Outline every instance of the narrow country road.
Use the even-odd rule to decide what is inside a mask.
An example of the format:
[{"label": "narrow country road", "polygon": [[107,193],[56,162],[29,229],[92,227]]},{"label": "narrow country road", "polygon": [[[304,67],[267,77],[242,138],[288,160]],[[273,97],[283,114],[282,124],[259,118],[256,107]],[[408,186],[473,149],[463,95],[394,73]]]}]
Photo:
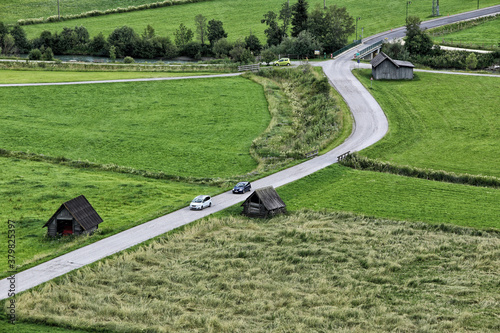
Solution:
[{"label": "narrow country road", "polygon": [[[278,187],[302,178],[337,162],[337,156],[347,151],[358,151],[367,147],[382,139],[388,129],[387,119],[379,105],[369,93],[355,78],[350,71],[356,64],[351,61],[354,51],[348,51],[334,60],[326,61],[320,64],[331,83],[342,95],[350,108],[353,115],[355,124],[352,134],[344,143],[327,153],[290,168],[253,182],[254,189],[270,185]],[[26,290],[76,269],[101,259],[206,216],[241,202],[251,193],[240,195],[234,195],[229,191],[213,197],[213,207],[200,211],[190,211],[188,207],[179,210],[76,250],[24,271],[15,275],[15,281],[14,285],[16,293]],[[442,25],[471,18],[500,12],[500,5],[483,9],[424,22],[421,26],[428,27]],[[404,27],[364,39],[364,47],[386,38],[390,39],[404,36]],[[2,279],[0,283],[0,299],[5,299],[11,285],[8,279]]]}]

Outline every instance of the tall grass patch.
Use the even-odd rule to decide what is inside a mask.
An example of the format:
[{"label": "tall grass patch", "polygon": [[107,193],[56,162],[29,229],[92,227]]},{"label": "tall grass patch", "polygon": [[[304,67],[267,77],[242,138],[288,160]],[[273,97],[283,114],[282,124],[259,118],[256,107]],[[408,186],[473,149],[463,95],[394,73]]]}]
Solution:
[{"label": "tall grass patch", "polygon": [[[500,80],[495,77],[481,77],[424,73],[417,73],[412,81],[373,81],[373,89],[368,89],[379,103],[388,117],[390,130],[383,140],[363,151],[363,155],[399,164],[430,169],[489,176],[500,177],[499,159],[500,153],[500,119],[498,115],[498,98],[497,93],[500,89]],[[354,73],[366,87],[370,87],[370,70],[359,70]]]},{"label": "tall grass patch", "polygon": [[310,151],[316,149],[324,149],[342,136],[345,130],[349,131],[351,125],[347,122],[344,129],[344,110],[340,108],[341,103],[339,96],[332,93],[330,85],[320,69],[309,66],[300,66],[296,69],[262,70],[258,76],[253,76],[254,80],[263,85],[272,119],[264,133],[253,141],[251,151],[264,164],[272,165],[281,164],[297,159],[301,159]]},{"label": "tall grass patch", "polygon": [[306,208],[314,210],[347,211],[370,216],[399,220],[421,221],[433,224],[451,224],[485,229],[490,228],[500,230],[500,205],[500,189],[484,188],[465,185],[438,182],[370,171],[360,171],[337,165],[333,165],[295,182],[279,188],[278,192],[287,205],[288,210],[294,211]]},{"label": "tall grass patch", "polygon": [[261,86],[243,78],[238,77],[189,80],[83,85],[35,87],[5,87],[0,90],[0,103],[7,106],[0,117],[0,130],[3,134],[0,140],[0,147],[9,150],[39,153],[55,157],[60,156],[74,160],[80,159],[103,164],[110,163],[123,166],[181,176],[208,177],[227,177],[248,173],[258,166],[249,153],[251,143],[268,125],[270,118],[265,97]]},{"label": "tall grass patch", "polygon": [[266,220],[252,220],[231,217],[207,220],[172,236],[168,236],[151,244],[86,267],[17,296],[17,317],[22,321],[35,321],[89,330],[108,329],[119,332],[147,330],[158,332],[183,331],[251,332],[274,331],[308,332],[313,331],[360,331],[383,332],[398,330],[413,331],[471,331],[494,332],[498,330],[497,309],[500,298],[499,272],[500,236],[494,232],[478,232],[468,228],[437,229],[425,224],[377,220],[349,214],[303,212]]},{"label": "tall grass patch", "polygon": [[[11,220],[15,226],[16,236],[16,264],[19,271],[82,246],[166,214],[187,205],[193,197],[202,193],[215,194],[221,190],[215,187],[154,180],[136,176],[64,167],[52,164],[0,157],[0,220],[5,222],[0,224],[0,238],[7,240],[7,221]],[[47,229],[42,227],[63,203],[83,193],[103,219],[96,234],[89,236],[53,238],[46,238]],[[5,276],[7,270],[7,252],[3,251],[0,256],[0,275]]]}]

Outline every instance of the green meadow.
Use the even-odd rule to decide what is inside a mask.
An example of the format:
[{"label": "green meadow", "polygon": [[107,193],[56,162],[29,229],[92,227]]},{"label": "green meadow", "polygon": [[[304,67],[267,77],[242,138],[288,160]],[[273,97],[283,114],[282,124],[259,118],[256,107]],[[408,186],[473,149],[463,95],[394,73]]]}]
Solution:
[{"label": "green meadow", "polygon": [[44,71],[22,70],[0,70],[0,84],[42,83],[65,82],[90,81],[115,80],[126,79],[149,78],[177,77],[184,76],[212,75],[218,73],[210,72],[148,72],[144,71],[138,72],[115,72],[93,71],[86,72],[68,71]]},{"label": "green meadow", "polygon": [[[435,44],[450,44],[457,45],[461,44],[468,45],[478,45],[487,48],[496,48],[500,47],[500,25],[500,16],[497,16],[497,18],[493,20],[485,22],[469,28],[454,32],[449,33],[436,37],[432,37]],[[496,32],[498,33],[491,33]]]},{"label": "green meadow", "polygon": [[[399,164],[432,169],[500,177],[499,159],[500,153],[500,122],[498,104],[498,91],[500,91],[500,79],[496,77],[482,77],[415,72],[415,78],[410,81],[372,81],[373,88],[369,90],[381,106],[389,119],[389,131],[383,140],[363,151],[363,155]],[[354,73],[366,87],[370,88],[371,70],[359,70]]]},{"label": "green meadow", "polygon": [[112,164],[180,176],[193,177],[229,177],[248,173],[257,167],[257,162],[249,155],[251,142],[266,129],[270,120],[265,97],[261,86],[245,78],[234,77],[171,81],[32,87],[5,87],[0,90],[0,104],[7,106],[0,116],[0,147],[7,150],[29,152],[56,157],[60,156],[74,160],[85,160],[101,164]]},{"label": "green meadow", "polygon": [[[48,30],[53,32],[62,31],[63,27],[85,26],[92,37],[101,32],[107,37],[115,28],[125,25],[132,27],[140,34],[148,24],[152,26],[158,35],[173,37],[175,31],[182,22],[195,33],[194,17],[198,14],[202,14],[209,20],[213,19],[221,20],[230,40],[234,41],[239,38],[247,36],[252,32],[260,38],[261,42],[265,41],[264,31],[267,27],[260,22],[264,14],[271,10],[278,12],[284,0],[213,0],[191,4],[179,5],[149,10],[80,19],[54,23],[26,26],[24,28],[30,38],[38,37],[43,30]],[[336,2],[326,1],[327,5],[345,6],[352,17],[361,17],[357,31],[361,34],[361,28],[364,28],[364,37],[405,25],[406,2],[398,0],[378,1],[368,1],[341,0]],[[440,4],[441,15],[455,14],[477,8],[477,2],[473,0],[450,0]],[[409,14],[418,16],[422,19],[430,19],[432,14],[432,2],[414,1],[409,7]],[[3,20],[11,22],[16,19],[34,17],[41,17],[36,10],[30,8],[24,13],[18,13],[23,17],[9,15]],[[493,5],[499,4],[498,0],[481,0],[481,8]],[[323,4],[323,0],[309,0],[310,8]],[[119,7],[120,2],[114,2],[113,7]],[[349,39],[354,39],[354,35]]]},{"label": "green meadow", "polygon": [[[16,233],[16,263],[20,272],[28,267],[116,233],[188,205],[192,198],[201,193],[215,194],[221,191],[217,188],[205,185],[187,184],[178,182],[160,181],[137,176],[107,172],[74,168],[39,162],[0,157],[0,220],[5,222],[0,224],[0,237],[6,240],[8,220],[14,221]],[[64,202],[83,194],[105,221],[99,225],[99,232],[89,237],[68,237],[52,239],[46,237],[47,228],[41,228]],[[4,275],[7,269],[7,251],[2,251],[0,257],[0,275]]]},{"label": "green meadow", "polygon": [[[496,232],[483,232],[467,228],[442,228],[423,223],[396,222],[348,214],[300,211],[296,213],[267,220],[256,220],[239,217],[211,218],[186,228],[183,232],[165,236],[148,244],[80,269],[17,296],[17,315],[20,320],[94,331],[105,330],[120,332],[362,332],[499,332],[498,303],[500,299],[500,286],[498,279],[500,264],[500,235]],[[40,333],[51,328],[40,325]]]},{"label": "green meadow", "polygon": [[493,229],[500,230],[500,190],[489,188],[445,183],[375,172],[355,170],[338,165],[334,165],[277,190],[291,212],[306,208],[313,210],[344,211],[380,218],[404,221],[420,221],[432,224],[447,224],[472,227],[483,229]]}]

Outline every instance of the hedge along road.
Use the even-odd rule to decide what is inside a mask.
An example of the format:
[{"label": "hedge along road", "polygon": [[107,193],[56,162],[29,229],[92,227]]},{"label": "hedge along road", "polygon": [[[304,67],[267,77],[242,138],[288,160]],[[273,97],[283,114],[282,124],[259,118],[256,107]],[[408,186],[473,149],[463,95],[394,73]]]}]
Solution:
[{"label": "hedge along road", "polygon": [[[7,278],[0,281],[0,299],[6,299],[10,289],[16,293],[27,290],[54,278],[165,233],[179,227],[241,202],[251,194],[235,195],[229,191],[213,197],[213,207],[200,211],[191,211],[187,207],[145,223],[76,250],[44,263],[16,274],[14,279]],[[270,185],[278,187],[304,177],[337,162],[337,156],[348,151],[358,151],[367,147],[382,139],[388,129],[388,122],[382,110],[376,101],[354,76],[350,71],[356,65],[352,62],[353,50],[345,52],[336,59],[317,64],[322,67],[330,82],[342,95],[352,112],[355,123],[352,133],[346,141],[336,148],[327,153],[290,168],[253,182],[254,189]],[[425,22],[424,26],[431,24],[435,26],[500,12],[500,5],[484,9]],[[386,38],[399,38],[404,36],[404,27],[365,39],[364,42],[369,45]]]}]

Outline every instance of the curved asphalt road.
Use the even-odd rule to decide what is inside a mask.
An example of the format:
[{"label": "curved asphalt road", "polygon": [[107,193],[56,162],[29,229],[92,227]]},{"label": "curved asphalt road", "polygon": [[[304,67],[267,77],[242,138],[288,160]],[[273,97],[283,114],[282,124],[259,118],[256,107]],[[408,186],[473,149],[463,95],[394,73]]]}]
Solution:
[{"label": "curved asphalt road", "polygon": [[[275,188],[307,176],[336,162],[337,156],[347,151],[357,151],[367,147],[381,139],[388,130],[387,120],[381,108],[369,93],[355,78],[351,73],[351,69],[356,65],[351,61],[354,51],[348,51],[333,61],[328,61],[320,63],[333,86],[341,93],[351,110],[356,124],[351,135],[343,144],[327,153],[290,168],[253,182],[254,189],[271,185]],[[71,252],[29,269],[15,275],[15,293],[26,290],[76,269],[101,259],[196,220],[241,202],[250,194],[234,195],[229,191],[213,198],[214,206],[202,211],[190,211],[187,207],[130,229]],[[422,26],[427,27],[436,26],[480,16],[489,15],[500,12],[500,5],[480,10],[424,22]],[[390,32],[382,33],[365,39],[363,47],[385,38],[399,38],[404,36],[404,28],[400,28]],[[9,279],[3,279],[0,283],[0,299],[6,299],[11,285]]]}]

